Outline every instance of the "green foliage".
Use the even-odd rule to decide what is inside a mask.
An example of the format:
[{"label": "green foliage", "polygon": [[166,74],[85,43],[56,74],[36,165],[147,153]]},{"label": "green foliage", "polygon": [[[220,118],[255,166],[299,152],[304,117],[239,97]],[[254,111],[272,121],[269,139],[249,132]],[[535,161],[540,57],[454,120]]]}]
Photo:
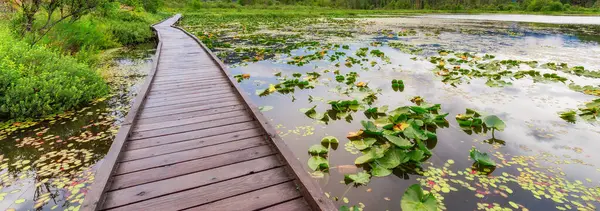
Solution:
[{"label": "green foliage", "polygon": [[434,211],[438,210],[436,198],[430,193],[425,195],[423,191],[419,184],[414,184],[409,186],[402,197],[401,202],[401,206],[402,210],[413,211]]},{"label": "green foliage", "polygon": [[492,160],[490,156],[486,153],[482,153],[475,148],[472,148],[470,152],[470,156],[476,163],[476,165],[481,166],[488,166],[492,167],[497,165],[496,164],[494,160]]},{"label": "green foliage", "polygon": [[356,174],[350,174],[344,175],[344,182],[347,184],[353,183],[355,186],[364,185],[368,184],[370,180],[371,175],[368,173],[363,171]]},{"label": "green foliage", "polygon": [[100,76],[86,65],[79,63],[71,57],[65,56],[41,46],[35,46],[31,47],[28,43],[14,39],[8,30],[0,30],[0,118],[11,118],[38,117],[57,113],[67,109],[71,109],[75,107],[91,101],[95,98],[108,94],[108,88]]}]

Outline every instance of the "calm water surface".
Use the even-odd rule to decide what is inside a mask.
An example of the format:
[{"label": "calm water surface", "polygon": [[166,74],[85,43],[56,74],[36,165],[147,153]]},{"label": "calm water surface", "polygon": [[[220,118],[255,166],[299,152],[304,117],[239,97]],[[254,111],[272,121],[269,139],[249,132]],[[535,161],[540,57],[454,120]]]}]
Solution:
[{"label": "calm water surface", "polygon": [[[567,63],[571,66],[583,66],[587,69],[600,70],[600,34],[595,26],[585,25],[581,26],[519,23],[513,21],[553,23],[557,21],[582,24],[600,24],[597,17],[524,16],[502,15],[469,16],[455,15],[441,15],[410,18],[382,18],[364,19],[367,31],[391,30],[396,32],[416,29],[417,34],[413,36],[388,36],[384,33],[367,34],[351,38],[335,38],[327,41],[351,46],[345,52],[350,55],[360,48],[367,47],[374,41],[387,42],[400,41],[424,50],[415,56],[387,46],[377,47],[391,59],[389,64],[362,69],[358,67],[336,67],[329,61],[314,61],[301,67],[287,64],[292,58],[284,55],[272,59],[241,66],[237,63],[230,63],[233,74],[249,73],[252,77],[240,84],[257,106],[273,106],[272,110],[262,112],[273,121],[287,144],[305,166],[309,156],[307,150],[311,145],[318,144],[322,137],[330,135],[340,139],[340,147],[329,154],[330,173],[317,179],[326,193],[337,198],[336,205],[365,205],[364,210],[399,210],[401,197],[408,186],[419,182],[426,190],[451,186],[451,192],[440,192],[447,210],[473,210],[497,207],[515,210],[576,210],[579,203],[584,210],[595,210],[600,204],[600,154],[600,128],[597,124],[579,121],[573,125],[558,117],[558,112],[575,108],[596,97],[570,90],[567,85],[559,82],[535,83],[530,79],[514,80],[512,86],[491,88],[485,85],[486,79],[473,79],[456,87],[442,83],[433,70],[436,66],[427,60],[428,56],[437,56],[440,49],[496,55],[496,59],[536,60],[541,64],[548,62]],[[346,134],[362,128],[360,121],[366,119],[361,110],[353,115],[353,121],[333,120],[326,125],[308,118],[299,110],[317,105],[316,110],[321,113],[330,108],[327,100],[341,100],[360,99],[358,95],[340,95],[335,90],[340,84],[336,82],[333,74],[326,71],[340,69],[342,74],[353,70],[359,74],[357,81],[366,82],[371,89],[381,89],[381,93],[373,106],[389,105],[391,109],[412,104],[409,100],[415,96],[421,96],[428,102],[441,104],[442,111],[448,113],[450,127],[437,130],[438,141],[432,150],[434,155],[423,165],[428,174],[419,175],[398,171],[388,177],[374,177],[367,186],[351,187],[341,183],[345,174],[358,172],[363,169],[354,167],[353,160],[360,155],[348,152],[344,146],[348,141]],[[483,140],[491,139],[491,134],[469,135],[460,129],[454,118],[458,113],[464,113],[466,108],[472,108],[487,114],[495,114],[506,122],[507,129],[496,133],[496,137],[506,143],[488,143]],[[273,74],[280,72],[289,76],[296,72],[305,73],[314,71],[322,74],[315,89],[297,90],[291,94],[274,94],[264,97],[257,96],[256,92],[279,82]],[[473,163],[469,158],[469,150],[473,147],[490,154],[499,165],[490,176],[473,176],[470,168]],[[581,77],[536,67],[541,72],[555,72],[579,84],[599,86],[600,80]],[[394,92],[389,84],[392,79],[403,79],[406,89],[402,92]],[[312,50],[300,49],[292,52],[292,56],[312,54]],[[527,70],[532,68],[520,66],[516,69]],[[454,20],[479,18],[484,20]],[[497,186],[509,187],[510,191]],[[310,96],[317,100],[309,101]],[[500,181],[489,182],[495,178]]]}]

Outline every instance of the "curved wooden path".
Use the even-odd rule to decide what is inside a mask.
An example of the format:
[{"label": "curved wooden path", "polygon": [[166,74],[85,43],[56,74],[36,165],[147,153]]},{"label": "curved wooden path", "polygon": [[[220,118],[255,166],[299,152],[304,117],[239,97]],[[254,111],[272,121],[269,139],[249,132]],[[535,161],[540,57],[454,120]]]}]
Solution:
[{"label": "curved wooden path", "polygon": [[325,197],[318,185],[303,168],[303,164],[296,159],[256,107],[252,105],[222,64],[210,51],[193,36],[181,29],[172,27],[181,16],[177,15],[153,26],[159,37],[153,68],[106,156],[96,174],[95,181],[87,195],[81,209],[86,210],[284,210],[336,210],[331,201]]}]

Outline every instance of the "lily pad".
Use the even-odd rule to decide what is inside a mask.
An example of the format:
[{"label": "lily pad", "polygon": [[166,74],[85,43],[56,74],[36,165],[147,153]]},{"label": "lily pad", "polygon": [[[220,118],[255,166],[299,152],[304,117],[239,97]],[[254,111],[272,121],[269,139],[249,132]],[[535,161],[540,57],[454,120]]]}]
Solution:
[{"label": "lily pad", "polygon": [[328,152],[328,148],[326,148],[320,144],[316,144],[312,146],[308,149],[309,153],[314,154],[323,154]]},{"label": "lily pad", "polygon": [[486,116],[483,120],[485,124],[488,128],[493,128],[500,131],[503,131],[506,126],[504,122],[498,117],[494,115],[489,115],[491,116]]},{"label": "lily pad", "polygon": [[325,170],[329,168],[329,164],[327,160],[327,159],[324,158],[319,156],[312,156],[308,161],[308,165],[311,170],[315,171],[319,169],[320,170]]},{"label": "lily pad", "polygon": [[321,144],[328,147],[332,145],[336,145],[339,144],[339,140],[333,136],[327,136],[323,138],[322,137]]},{"label": "lily pad", "polygon": [[411,211],[437,211],[438,208],[436,198],[430,193],[426,195],[423,192],[422,188],[418,184],[414,184],[409,187],[405,192],[401,200],[401,206],[402,210]]},{"label": "lily pad", "polygon": [[411,148],[414,145],[410,141],[401,137],[396,136],[392,135],[384,135],[385,138],[392,143],[398,147],[405,149]]},{"label": "lily pad", "polygon": [[356,174],[348,174],[344,176],[344,180],[346,183],[347,184],[353,183],[356,185],[365,185],[368,183],[369,183],[371,175],[368,173],[364,171]]},{"label": "lily pad", "polygon": [[487,166],[496,166],[496,165],[495,161],[491,159],[489,155],[486,153],[482,153],[475,148],[472,148],[470,152],[470,156],[478,165]]}]

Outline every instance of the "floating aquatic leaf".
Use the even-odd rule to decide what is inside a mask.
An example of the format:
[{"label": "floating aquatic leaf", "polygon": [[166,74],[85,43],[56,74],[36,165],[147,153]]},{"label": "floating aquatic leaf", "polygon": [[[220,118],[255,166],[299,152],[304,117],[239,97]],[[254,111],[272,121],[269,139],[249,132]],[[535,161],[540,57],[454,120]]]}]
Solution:
[{"label": "floating aquatic leaf", "polygon": [[333,136],[327,136],[323,138],[322,137],[321,144],[328,147],[334,144],[339,144],[339,140]]},{"label": "floating aquatic leaf", "polygon": [[328,152],[328,149],[323,146],[324,145],[318,144],[314,144],[316,145],[311,146],[308,151],[310,152],[308,153],[315,154],[323,154]]},{"label": "floating aquatic leaf", "polygon": [[313,157],[309,158],[308,163],[309,168],[314,171],[319,170],[325,170],[329,168],[329,164],[327,160],[327,159],[324,158],[319,156],[311,156]]},{"label": "floating aquatic leaf", "polygon": [[489,128],[493,128],[500,131],[503,131],[506,126],[504,122],[501,119],[494,115],[489,115],[491,116],[486,116],[483,120],[483,121],[486,125]]},{"label": "floating aquatic leaf", "polygon": [[491,159],[489,155],[486,153],[482,153],[475,148],[472,148],[470,152],[470,156],[478,165],[483,166],[496,166],[496,165],[495,161]]},{"label": "floating aquatic leaf", "polygon": [[339,211],[358,211],[360,210],[358,206],[357,208],[356,204],[355,206],[353,206],[349,208],[346,206],[341,206],[339,209]]},{"label": "floating aquatic leaf", "polygon": [[384,135],[385,138],[389,141],[394,144],[398,147],[403,149],[407,149],[412,147],[414,145],[411,142],[401,137],[396,136],[392,135]]},{"label": "floating aquatic leaf", "polygon": [[409,186],[402,197],[401,206],[402,210],[417,211],[437,211],[438,207],[436,199],[431,193],[425,195],[420,185],[416,184]]},{"label": "floating aquatic leaf", "polygon": [[371,175],[364,171],[356,174],[348,174],[344,175],[344,180],[346,184],[354,183],[356,185],[365,185],[368,183],[369,183]]}]

